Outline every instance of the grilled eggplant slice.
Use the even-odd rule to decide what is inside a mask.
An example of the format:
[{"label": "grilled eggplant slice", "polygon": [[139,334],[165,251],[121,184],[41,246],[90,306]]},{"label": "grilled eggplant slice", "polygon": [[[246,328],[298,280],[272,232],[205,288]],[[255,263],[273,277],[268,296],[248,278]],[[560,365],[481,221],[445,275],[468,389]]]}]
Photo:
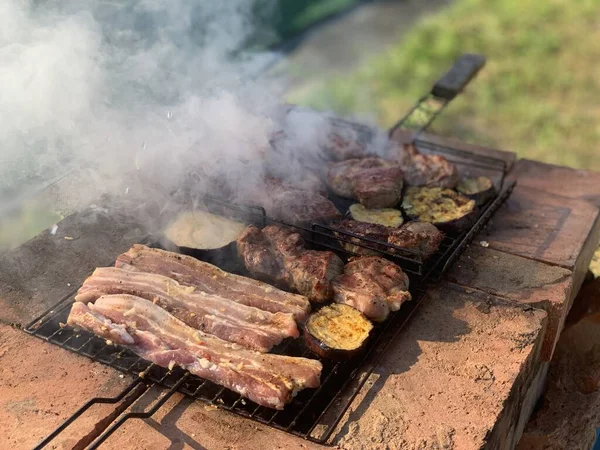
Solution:
[{"label": "grilled eggplant slice", "polygon": [[433,224],[440,229],[448,231],[460,231],[471,226],[473,221],[476,217],[476,205],[475,200],[470,199],[460,194],[453,190],[436,187],[408,187],[403,198],[402,206],[408,217]]},{"label": "grilled eggplant slice", "polygon": [[203,211],[187,211],[179,214],[166,228],[164,232],[164,244],[168,248],[193,257],[198,258],[220,267],[224,270],[233,271],[237,269],[238,260],[236,240],[245,227],[243,223],[214,214]]},{"label": "grilled eggplant slice", "polygon": [[309,316],[304,328],[305,345],[314,353],[324,358],[336,360],[347,360],[359,354],[365,347],[373,324],[359,311],[347,305],[335,303],[324,307]]},{"label": "grilled eggplant slice", "polygon": [[400,227],[404,222],[402,214],[400,210],[390,208],[376,209],[368,209],[360,203],[355,203],[348,208],[352,219],[362,222],[377,224],[395,228]]},{"label": "grilled eggplant slice", "polygon": [[236,240],[240,233],[245,228],[245,224],[217,215],[202,211],[180,213],[176,218],[165,230],[165,237],[178,246],[183,247],[204,250],[209,250],[221,248],[228,245]]},{"label": "grilled eggplant slice", "polygon": [[480,206],[486,203],[492,198],[494,197],[496,191],[492,182],[488,177],[481,176],[476,178],[465,178],[457,185],[457,191],[461,194],[475,200],[477,206]]}]

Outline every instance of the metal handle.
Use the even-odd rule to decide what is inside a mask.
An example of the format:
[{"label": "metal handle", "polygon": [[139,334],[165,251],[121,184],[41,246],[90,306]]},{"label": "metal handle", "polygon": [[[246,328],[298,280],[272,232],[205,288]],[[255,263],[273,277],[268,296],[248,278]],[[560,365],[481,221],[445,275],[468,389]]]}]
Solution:
[{"label": "metal handle", "polygon": [[451,100],[457,96],[475,76],[485,64],[485,56],[474,54],[463,54],[455,63],[451,69],[447,72],[435,83],[430,92],[421,98],[406,115],[395,124],[389,131],[390,138],[396,130],[400,128],[411,129],[415,131],[415,139],[424,131],[425,131],[437,116],[441,113]]},{"label": "metal handle", "polygon": [[484,56],[479,54],[464,54],[456,60],[452,68],[447,72],[436,82],[431,91],[434,96],[445,99],[449,101],[456,97],[477,74],[485,64],[486,60]]}]

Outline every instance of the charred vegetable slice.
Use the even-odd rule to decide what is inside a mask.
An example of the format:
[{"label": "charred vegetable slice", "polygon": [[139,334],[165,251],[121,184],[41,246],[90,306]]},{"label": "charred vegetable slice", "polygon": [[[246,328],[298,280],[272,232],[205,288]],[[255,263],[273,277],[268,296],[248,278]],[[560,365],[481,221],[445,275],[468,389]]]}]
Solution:
[{"label": "charred vegetable slice", "polygon": [[493,183],[489,178],[482,176],[475,178],[466,178],[461,181],[457,187],[458,192],[474,200],[477,205],[483,205],[495,195],[495,189]]},{"label": "charred vegetable slice", "polygon": [[203,211],[196,211],[180,213],[175,219],[165,230],[165,237],[179,247],[204,250],[218,249],[226,246],[234,242],[245,227],[243,223]]},{"label": "charred vegetable slice", "polygon": [[349,210],[351,215],[352,219],[362,222],[372,223],[396,228],[402,225],[404,221],[401,211],[392,208],[374,209],[368,209],[361,204],[357,203],[350,206]]},{"label": "charred vegetable slice", "polygon": [[431,223],[441,228],[450,229],[462,229],[469,226],[475,215],[475,201],[450,189],[445,189],[437,187],[411,187],[406,190],[402,204],[403,209],[409,217],[422,221]]},{"label": "charred vegetable slice", "polygon": [[313,352],[325,358],[339,360],[348,359],[358,354],[365,346],[373,326],[371,322],[359,311],[347,305],[335,303],[324,307],[311,315],[306,323],[304,331],[306,345]]}]

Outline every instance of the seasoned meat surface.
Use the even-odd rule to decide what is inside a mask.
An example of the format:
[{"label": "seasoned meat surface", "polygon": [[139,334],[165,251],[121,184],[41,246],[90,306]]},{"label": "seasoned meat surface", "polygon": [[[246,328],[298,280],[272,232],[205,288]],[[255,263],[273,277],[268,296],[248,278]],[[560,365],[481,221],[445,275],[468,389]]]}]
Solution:
[{"label": "seasoned meat surface", "polygon": [[305,321],[310,311],[310,303],[306,297],[286,292],[256,280],[226,272],[215,266],[192,257],[180,254],[136,244],[116,259],[115,267],[127,270],[159,274],[173,279],[184,286],[192,286],[208,294],[217,295],[228,298],[236,302],[274,313],[279,312],[292,313],[297,321]]},{"label": "seasoned meat surface", "polygon": [[126,295],[134,295],[154,302],[188,325],[227,340],[257,351],[266,352],[286,338],[299,336],[297,325],[292,314],[279,312],[272,313],[232,301],[228,298],[209,294],[191,286],[183,286],[173,279],[157,274],[133,271],[116,268],[98,268],[85,281],[77,293],[76,300],[84,303],[96,300],[103,295],[119,294]]},{"label": "seasoned meat surface", "polygon": [[391,143],[389,147],[389,155],[390,159],[397,161],[404,171],[404,180],[408,186],[420,186],[453,188],[459,183],[459,176],[456,166],[440,155],[426,154],[420,153],[413,144],[406,144],[402,145],[395,143]]},{"label": "seasoned meat surface", "polygon": [[343,269],[343,263],[339,257],[332,252],[309,250],[304,249],[304,242],[301,235],[285,228],[276,226],[268,226],[261,230],[253,226],[248,226],[238,239],[238,251],[247,269],[258,278],[268,280],[277,284],[286,286],[316,302],[322,302],[330,299],[332,295],[331,280],[341,273]]},{"label": "seasoned meat surface", "polygon": [[360,159],[352,159],[332,164],[328,172],[327,181],[329,187],[338,195],[342,197],[355,199],[368,208],[383,208],[393,206],[400,200],[403,182],[403,174],[401,166],[397,163],[391,162],[375,157]]},{"label": "seasoned meat surface", "polygon": [[352,306],[360,311],[373,321],[380,322],[385,320],[391,311],[397,311],[404,302],[411,299],[411,295],[408,291],[409,283],[408,277],[398,266],[383,258],[371,256],[352,258],[346,266],[343,274],[336,278],[333,283],[334,295],[334,301]]},{"label": "seasoned meat surface", "polygon": [[[425,260],[438,250],[444,235],[432,224],[418,221],[409,222],[399,228],[386,227],[386,226],[347,219],[336,224],[335,228],[343,232],[352,233],[365,238],[382,243],[391,244],[421,256]],[[342,242],[345,249],[360,255],[378,255],[377,251],[386,251],[392,253],[398,253],[396,249],[375,243],[348,236],[338,233],[338,237],[350,242]]]},{"label": "seasoned meat surface", "polygon": [[313,223],[326,223],[341,218],[341,214],[332,202],[321,193],[322,186],[313,179],[301,187],[290,185],[277,178],[270,177],[257,185],[240,194],[238,199],[243,202],[263,207],[268,216],[294,225],[309,226]]},{"label": "seasoned meat surface", "polygon": [[321,363],[310,359],[257,353],[190,327],[150,301],[131,295],[107,295],[98,298],[94,304],[74,303],[68,318],[68,325],[86,330],[131,350],[139,356],[160,366],[170,369],[174,366],[179,366],[192,373],[229,389],[263,406],[279,409],[292,400],[297,391],[307,388],[317,388],[320,383]]}]

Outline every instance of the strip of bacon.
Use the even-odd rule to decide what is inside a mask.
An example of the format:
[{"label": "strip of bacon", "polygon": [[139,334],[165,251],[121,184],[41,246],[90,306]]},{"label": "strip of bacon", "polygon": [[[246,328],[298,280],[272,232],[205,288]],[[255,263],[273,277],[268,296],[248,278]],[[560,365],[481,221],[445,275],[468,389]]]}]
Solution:
[{"label": "strip of bacon", "polygon": [[227,340],[258,351],[267,352],[287,337],[298,337],[299,333],[294,317],[288,313],[272,313],[237,303],[229,299],[199,291],[190,286],[182,286],[174,280],[162,275],[131,271],[110,267],[112,268],[99,268],[87,279],[79,290],[76,300],[87,303],[107,294],[126,294],[135,295],[154,302],[188,325]]},{"label": "strip of bacon", "polygon": [[258,353],[220,339],[189,327],[153,303],[138,297],[127,295],[109,295],[98,298],[94,304],[74,303],[67,323],[72,326],[85,329],[97,335],[130,349],[140,356],[162,367],[171,367],[178,365],[196,375],[214,382],[240,394],[263,406],[280,409],[301,389],[318,387],[322,366],[320,362],[308,359]]},{"label": "strip of bacon", "polygon": [[310,312],[310,303],[306,297],[286,292],[259,281],[226,272],[213,265],[189,256],[136,244],[116,259],[115,267],[130,270],[159,274],[173,279],[183,285],[196,287],[206,293],[225,297],[239,303],[275,313],[282,312],[293,314],[297,321],[304,322]]}]

